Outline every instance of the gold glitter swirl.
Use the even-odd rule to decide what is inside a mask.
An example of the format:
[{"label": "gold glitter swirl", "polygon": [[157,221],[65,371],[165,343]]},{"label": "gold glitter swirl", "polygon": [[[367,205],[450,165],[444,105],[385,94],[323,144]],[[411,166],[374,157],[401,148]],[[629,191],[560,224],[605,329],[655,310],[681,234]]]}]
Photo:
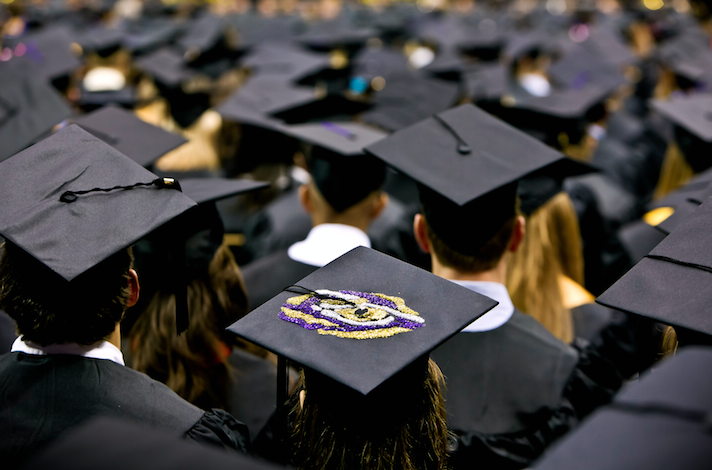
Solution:
[{"label": "gold glitter swirl", "polygon": [[412,315],[419,316],[418,312],[415,311],[407,306],[402,298],[394,296],[389,296],[384,294],[378,293],[373,293],[373,295],[389,300],[395,303],[398,311],[408,314]]},{"label": "gold glitter swirl", "polygon": [[391,328],[377,329],[347,332],[335,330],[317,330],[320,335],[333,335],[341,338],[360,339],[370,339],[391,337],[398,334],[411,331],[410,329],[401,327],[393,327]]},{"label": "gold glitter swirl", "polygon": [[307,300],[312,296],[309,294],[304,294],[306,295],[297,296],[288,298],[285,302],[291,305],[298,305]]}]

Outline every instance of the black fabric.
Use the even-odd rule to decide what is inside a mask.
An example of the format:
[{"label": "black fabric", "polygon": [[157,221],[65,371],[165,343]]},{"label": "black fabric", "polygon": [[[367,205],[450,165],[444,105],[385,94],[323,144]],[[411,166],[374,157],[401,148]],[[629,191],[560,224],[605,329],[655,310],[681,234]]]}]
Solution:
[{"label": "black fabric", "polygon": [[251,309],[255,309],[272,298],[284,289],[317,270],[317,267],[308,265],[292,260],[284,249],[254,261],[241,269]]},{"label": "black fabric", "polygon": [[232,452],[225,452],[188,443],[165,431],[161,431],[129,421],[112,417],[99,417],[89,421],[75,430],[68,433],[34,459],[24,468],[28,470],[52,468],[60,470],[94,470],[98,468],[109,470],[123,470],[127,468],[138,470],[195,470],[199,469],[266,470],[272,467]]},{"label": "black fabric", "polygon": [[225,448],[244,449],[249,440],[245,427],[221,412],[206,413],[185,401],[164,385],[142,374],[108,360],[87,358],[70,355],[33,356],[22,353],[10,353],[0,357],[0,388],[3,418],[0,422],[0,454],[3,460],[26,458],[66,431],[97,415],[113,416],[139,422],[168,432],[176,436],[185,436],[203,443],[211,443]]},{"label": "black fabric", "polygon": [[613,320],[611,318],[615,315],[614,311],[596,303],[589,303],[571,309],[575,337],[590,341]]},{"label": "black fabric", "polygon": [[17,336],[15,328],[15,323],[4,311],[0,310],[0,354],[4,354],[10,351],[11,347]]},{"label": "black fabric", "polygon": [[475,431],[488,434],[511,433],[527,429],[542,411],[557,407],[564,388],[577,360],[577,354],[573,349],[551,335],[544,327],[531,317],[516,310],[511,319],[502,326],[494,330],[474,333],[462,332],[432,352],[431,356],[440,367],[447,380],[446,405],[448,412],[448,426],[455,432]]},{"label": "black fabric", "polygon": [[250,433],[251,441],[253,441],[266,425],[272,415],[275,411],[276,397],[277,369],[274,363],[236,347],[228,359],[229,363],[233,368],[234,375],[229,388],[229,403],[226,410],[236,418],[247,425]]},{"label": "black fabric", "polygon": [[623,226],[617,235],[621,243],[629,257],[632,265],[637,263],[642,259],[666,237],[664,233],[642,220],[639,220]]}]

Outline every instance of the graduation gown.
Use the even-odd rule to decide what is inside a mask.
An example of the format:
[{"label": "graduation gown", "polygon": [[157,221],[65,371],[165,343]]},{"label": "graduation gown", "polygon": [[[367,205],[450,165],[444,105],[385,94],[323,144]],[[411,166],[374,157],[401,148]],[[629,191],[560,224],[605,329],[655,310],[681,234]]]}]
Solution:
[{"label": "graduation gown", "polygon": [[13,351],[0,357],[0,458],[1,462],[18,462],[32,455],[65,432],[98,415],[110,416],[134,421],[200,442],[244,451],[249,441],[246,427],[222,410],[214,410],[207,413],[182,399],[167,387],[143,374],[109,360],[70,355],[31,355]]},{"label": "graduation gown", "polygon": [[288,255],[286,250],[282,250],[257,260],[244,267],[242,273],[251,309],[256,308],[276,295],[289,286],[315,271],[317,267],[294,261]]},{"label": "graduation gown", "polygon": [[0,355],[10,351],[12,344],[16,338],[15,323],[4,311],[0,310]]}]

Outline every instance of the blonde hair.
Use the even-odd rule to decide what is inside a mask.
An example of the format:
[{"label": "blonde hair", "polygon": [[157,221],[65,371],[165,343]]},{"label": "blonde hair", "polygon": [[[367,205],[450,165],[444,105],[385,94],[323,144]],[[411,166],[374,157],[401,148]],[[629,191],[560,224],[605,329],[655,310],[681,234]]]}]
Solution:
[{"label": "blonde hair", "polygon": [[531,214],[527,220],[527,229],[522,243],[519,249],[508,257],[506,284],[515,306],[535,318],[555,336],[565,342],[571,342],[574,336],[572,315],[566,304],[560,282],[561,276],[566,276],[582,286],[584,279],[582,245],[580,231],[573,204],[566,193],[561,192]]},{"label": "blonde hair", "polygon": [[662,340],[661,349],[661,354],[664,358],[675,354],[678,344],[677,334],[674,328],[669,325],[665,330]]},{"label": "blonde hair", "polygon": [[668,146],[663,162],[659,179],[653,197],[655,201],[661,199],[674,190],[682,186],[694,176],[694,171],[684,157],[679,147],[676,143],[672,142]]}]

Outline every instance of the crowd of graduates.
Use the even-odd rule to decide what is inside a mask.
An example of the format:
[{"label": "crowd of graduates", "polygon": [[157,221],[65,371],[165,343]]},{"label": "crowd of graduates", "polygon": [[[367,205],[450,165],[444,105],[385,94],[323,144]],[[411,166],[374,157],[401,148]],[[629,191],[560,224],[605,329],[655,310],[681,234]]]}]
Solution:
[{"label": "crowd of graduates", "polygon": [[267,468],[282,464],[307,469],[708,468],[712,460],[711,344],[712,200],[712,6],[697,0],[560,0],[420,0],[413,2],[317,0],[0,0],[0,338],[0,460],[13,467],[120,468]]}]

